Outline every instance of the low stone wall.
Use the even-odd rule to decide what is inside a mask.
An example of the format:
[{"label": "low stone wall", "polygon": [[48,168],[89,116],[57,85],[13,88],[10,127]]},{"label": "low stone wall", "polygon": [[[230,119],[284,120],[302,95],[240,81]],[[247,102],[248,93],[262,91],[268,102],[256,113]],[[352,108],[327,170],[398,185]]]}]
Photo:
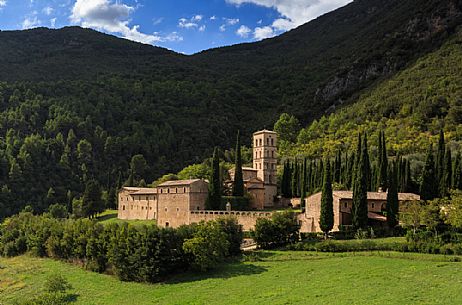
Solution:
[{"label": "low stone wall", "polygon": [[202,221],[208,221],[215,220],[222,217],[232,216],[237,218],[239,223],[243,226],[243,231],[249,231],[255,229],[256,220],[260,218],[271,218],[273,212],[261,212],[239,211],[214,211],[202,210],[200,211],[190,211],[189,220],[190,223],[196,223]]}]

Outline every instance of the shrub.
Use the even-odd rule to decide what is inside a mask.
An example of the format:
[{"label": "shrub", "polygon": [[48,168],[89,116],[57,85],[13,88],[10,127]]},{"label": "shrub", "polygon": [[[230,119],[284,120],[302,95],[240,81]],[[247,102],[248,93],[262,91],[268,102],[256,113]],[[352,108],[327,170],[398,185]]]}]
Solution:
[{"label": "shrub", "polygon": [[274,213],[271,219],[261,218],[257,220],[254,233],[254,239],[259,247],[265,249],[271,249],[295,243],[299,240],[299,231],[300,227],[296,215],[292,212],[283,212],[279,213]]},{"label": "shrub", "polygon": [[52,293],[61,292],[65,292],[70,289],[72,289],[72,287],[69,283],[62,275],[58,274],[52,274],[46,279],[44,285],[46,293],[47,292]]}]

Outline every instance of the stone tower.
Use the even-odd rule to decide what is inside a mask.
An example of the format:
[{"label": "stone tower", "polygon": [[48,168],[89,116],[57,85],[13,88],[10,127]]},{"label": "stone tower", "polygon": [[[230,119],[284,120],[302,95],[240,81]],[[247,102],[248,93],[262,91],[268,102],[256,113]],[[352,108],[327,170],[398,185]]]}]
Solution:
[{"label": "stone tower", "polygon": [[253,168],[257,170],[257,177],[261,179],[264,183],[265,191],[265,206],[270,207],[274,206],[275,198],[277,194],[277,133],[272,131],[264,130],[253,133]]}]

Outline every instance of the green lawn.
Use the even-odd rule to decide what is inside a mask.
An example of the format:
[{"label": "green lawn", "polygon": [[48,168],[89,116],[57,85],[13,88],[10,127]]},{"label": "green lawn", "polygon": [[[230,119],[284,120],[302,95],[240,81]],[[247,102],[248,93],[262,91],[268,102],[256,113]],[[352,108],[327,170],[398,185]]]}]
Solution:
[{"label": "green lawn", "polygon": [[176,277],[163,284],[124,283],[109,275],[102,275],[86,271],[77,266],[49,259],[41,259],[24,256],[8,259],[0,258],[0,304],[10,304],[15,300],[19,302],[40,292],[45,278],[52,273],[59,273],[65,276],[73,286],[72,292],[77,298],[76,304],[273,304],[446,304],[462,304],[462,262],[452,262],[456,257],[450,257],[409,253],[379,252],[371,252],[340,254],[328,254],[312,252],[257,252],[253,259],[243,263],[230,263],[213,272],[198,276],[191,274]]},{"label": "green lawn", "polygon": [[104,224],[117,223],[128,223],[136,225],[152,225],[157,223],[153,220],[122,220],[117,218],[117,215],[118,211],[116,210],[106,210],[106,211],[98,215],[97,219],[100,223]]}]

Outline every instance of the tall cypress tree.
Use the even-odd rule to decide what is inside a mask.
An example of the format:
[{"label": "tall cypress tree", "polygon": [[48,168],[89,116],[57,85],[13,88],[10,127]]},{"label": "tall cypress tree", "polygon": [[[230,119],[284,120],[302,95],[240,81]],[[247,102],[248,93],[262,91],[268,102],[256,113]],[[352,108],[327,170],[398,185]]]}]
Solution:
[{"label": "tall cypress tree", "polygon": [[452,188],[455,189],[462,189],[462,171],[461,156],[460,152],[456,155],[453,166],[453,171]]},{"label": "tall cypress tree", "polygon": [[356,168],[355,181],[353,189],[352,221],[353,226],[355,229],[366,228],[368,223],[368,207],[367,196],[368,178],[370,171],[369,166],[370,168],[367,145],[367,139],[365,135],[363,145],[360,145],[361,151],[359,155],[359,160]]},{"label": "tall cypress tree", "polygon": [[431,144],[427,153],[425,165],[423,169],[420,188],[420,194],[422,200],[432,200],[438,196],[438,183],[437,178],[435,172],[435,165],[433,153],[433,148]]},{"label": "tall cypress tree", "polygon": [[234,179],[233,190],[232,192],[233,196],[240,197],[244,196],[244,185],[242,169],[241,147],[240,140],[240,132],[238,131],[236,144],[235,159],[235,174]]},{"label": "tall cypress tree", "polygon": [[441,185],[439,186],[441,187],[440,192],[441,196],[444,197],[448,196],[449,192],[450,187],[451,189],[452,183],[452,159],[451,148],[447,147],[445,155],[445,163],[443,176]]},{"label": "tall cypress tree", "polygon": [[300,205],[302,209],[305,207],[306,188],[306,184],[307,176],[306,178],[307,166],[307,160],[308,159],[304,158],[302,170],[302,174],[301,189],[300,201]]},{"label": "tall cypress tree", "polygon": [[388,186],[389,186],[387,196],[387,204],[386,208],[387,214],[387,223],[390,228],[394,228],[398,224],[399,202],[398,198],[397,181],[397,167],[395,163],[390,170]]},{"label": "tall cypress tree", "polygon": [[324,170],[324,174],[322,190],[321,204],[320,219],[319,223],[321,230],[324,232],[326,240],[328,234],[333,228],[334,222],[333,199],[332,185],[330,167],[330,162],[326,159]]},{"label": "tall cypress tree", "polygon": [[220,170],[220,162],[218,148],[215,148],[214,151],[212,165],[212,175],[210,180],[211,182],[209,186],[209,191],[207,200],[206,205],[207,209],[212,210],[216,210],[220,209],[222,193],[221,189]]},{"label": "tall cypress tree", "polygon": [[385,133],[384,132],[380,132],[379,141],[379,150],[378,155],[379,153],[378,160],[379,160],[378,167],[379,165],[378,174],[378,187],[385,191],[387,190],[387,184],[388,178],[387,180],[388,164],[388,159],[386,147]]},{"label": "tall cypress tree", "polygon": [[443,130],[440,130],[438,145],[437,153],[436,174],[437,180],[437,184],[439,185],[438,189],[440,197],[444,197],[444,178],[445,156],[445,143],[444,134]]}]

